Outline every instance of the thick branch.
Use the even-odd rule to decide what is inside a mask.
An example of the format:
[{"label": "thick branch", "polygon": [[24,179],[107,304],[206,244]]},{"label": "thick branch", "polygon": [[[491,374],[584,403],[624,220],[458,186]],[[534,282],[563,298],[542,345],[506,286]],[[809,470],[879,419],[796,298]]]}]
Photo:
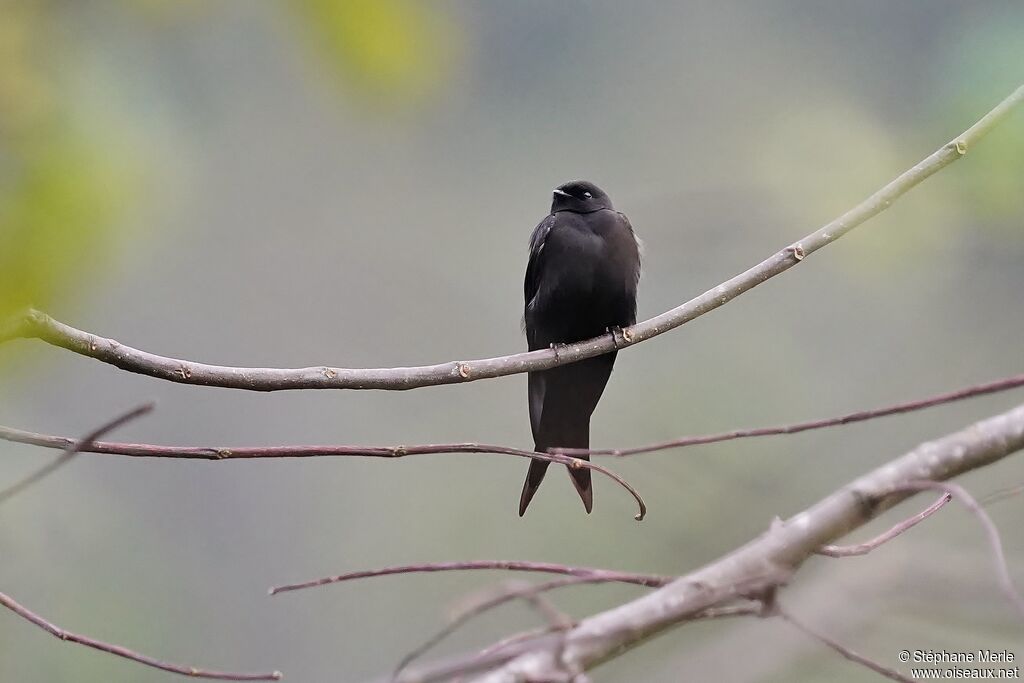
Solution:
[{"label": "thick branch", "polygon": [[0,324],[0,342],[16,337],[35,338],[129,371],[179,383],[259,391],[307,389],[369,389],[400,390],[473,381],[550,368],[596,356],[658,336],[715,309],[801,262],[808,255],[822,248],[884,210],[912,188],[962,156],[1024,99],[1024,86],[1020,87],[964,133],[946,144],[838,218],[744,272],[676,308],[623,330],[622,336],[612,334],[551,349],[469,361],[453,361],[429,366],[367,369],[351,369],[325,366],[291,369],[218,366],[155,355],[66,325],[38,311],[29,311],[23,319]]},{"label": "thick branch", "polygon": [[824,545],[860,526],[908,496],[907,489],[920,486],[914,482],[945,480],[996,461],[1024,447],[1024,405],[922,446],[856,480],[785,522],[776,522],[765,534],[730,554],[641,598],[586,619],[562,636],[556,647],[547,641],[537,641],[525,652],[477,680],[488,683],[552,679],[571,671],[588,670],[714,605],[772,581],[777,585]]}]

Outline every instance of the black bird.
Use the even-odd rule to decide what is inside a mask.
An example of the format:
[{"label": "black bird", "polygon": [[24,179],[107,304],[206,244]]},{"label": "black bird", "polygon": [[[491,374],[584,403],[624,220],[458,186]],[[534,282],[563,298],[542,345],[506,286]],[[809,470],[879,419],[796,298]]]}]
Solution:
[{"label": "black bird", "polygon": [[[592,338],[636,322],[636,293],[640,272],[638,241],[626,216],[615,211],[608,195],[589,181],[572,181],[555,189],[550,215],[543,219],[532,234],[524,288],[525,296],[524,326],[530,351]],[[617,353],[611,353],[543,371],[529,373],[528,384],[530,417],[536,452],[543,452],[552,447],[589,448],[589,421],[610,376]],[[521,495],[519,514],[523,516],[550,463],[532,459]],[[588,513],[592,511],[593,497],[590,469],[569,469],[569,473]]]}]

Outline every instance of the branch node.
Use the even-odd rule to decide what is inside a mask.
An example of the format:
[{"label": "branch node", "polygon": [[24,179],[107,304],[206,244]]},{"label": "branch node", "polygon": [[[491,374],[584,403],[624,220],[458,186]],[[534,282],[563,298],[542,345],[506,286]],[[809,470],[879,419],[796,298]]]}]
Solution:
[{"label": "branch node", "polygon": [[322,374],[328,379],[332,379],[336,378],[338,374],[333,368],[325,367],[322,370]]},{"label": "branch node", "polygon": [[786,251],[797,261],[802,261],[805,257],[805,251],[803,247],[800,243],[796,243],[788,247]]},{"label": "branch node", "polygon": [[968,150],[968,146],[965,140],[957,140],[952,143],[952,148],[956,151],[958,155],[962,156],[966,154]]},{"label": "branch node", "polygon": [[464,379],[468,379],[470,377],[471,369],[470,365],[465,362],[460,362],[457,364],[458,372],[459,376]]}]

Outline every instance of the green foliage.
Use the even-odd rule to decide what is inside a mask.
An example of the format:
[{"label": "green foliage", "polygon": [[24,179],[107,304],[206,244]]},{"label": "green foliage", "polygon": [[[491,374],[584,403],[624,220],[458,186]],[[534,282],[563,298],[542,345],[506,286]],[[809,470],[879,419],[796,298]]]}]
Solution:
[{"label": "green foliage", "polygon": [[[1024,8],[1017,6],[1003,13],[991,13],[968,25],[944,54],[949,58],[940,76],[945,84],[945,97],[936,104],[944,120],[964,122],[994,104],[1001,97],[1020,83],[1021,67],[1024,62],[1024,43],[1021,39],[1020,27],[1024,20]],[[1011,235],[1020,237],[1020,218],[1024,213],[1024,192],[1021,185],[1021,173],[1024,156],[1024,126],[1018,123],[1001,127],[977,150],[971,150],[972,161],[962,171],[961,200],[970,207],[975,216],[1006,227]],[[1020,113],[1013,117],[1020,122]]]},{"label": "green foliage", "polygon": [[450,66],[455,49],[455,29],[441,14],[425,5],[411,0],[302,0],[293,5],[297,14],[307,25],[315,46],[326,59],[331,73],[341,77],[346,85],[380,104],[408,104],[435,91]]},{"label": "green foliage", "polygon": [[127,160],[102,144],[102,137],[79,116],[65,88],[59,88],[50,63],[39,57],[53,38],[46,6],[12,3],[0,6],[0,172],[4,180],[0,186],[0,315],[5,316],[28,305],[47,307],[80,288],[82,278],[101,264],[120,212],[125,206]]}]

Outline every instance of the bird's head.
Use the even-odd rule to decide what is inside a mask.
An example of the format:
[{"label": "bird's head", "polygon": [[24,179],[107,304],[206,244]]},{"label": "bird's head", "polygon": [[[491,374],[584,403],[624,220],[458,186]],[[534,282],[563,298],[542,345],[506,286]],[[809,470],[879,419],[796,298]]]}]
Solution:
[{"label": "bird's head", "polygon": [[566,211],[578,213],[588,213],[604,209],[613,209],[611,201],[607,194],[591,182],[585,181],[571,181],[556,188],[553,192],[553,198],[551,212]]}]

